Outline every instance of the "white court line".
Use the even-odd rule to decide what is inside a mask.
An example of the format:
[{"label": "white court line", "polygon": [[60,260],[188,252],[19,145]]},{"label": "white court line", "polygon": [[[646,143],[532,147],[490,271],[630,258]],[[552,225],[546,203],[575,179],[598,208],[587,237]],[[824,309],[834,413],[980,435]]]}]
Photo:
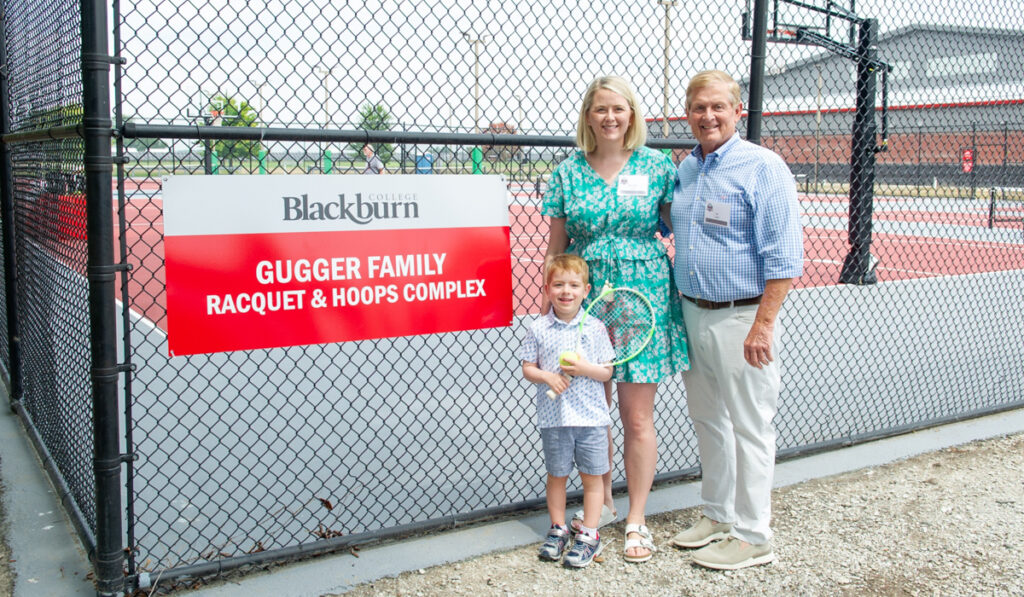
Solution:
[{"label": "white court line", "polygon": [[910,273],[929,276],[940,277],[944,277],[959,276],[959,274],[954,274],[934,272],[914,270],[887,267],[877,266],[876,271],[886,270],[886,271]]},{"label": "white court line", "polygon": [[910,244],[916,244],[933,245],[942,247],[955,246],[961,246],[965,244],[969,244],[973,247],[994,249],[1013,250],[1019,251],[1024,245],[1017,243],[1001,243],[995,244],[987,242],[978,242],[968,239],[934,238],[920,237],[908,238],[902,235],[898,235],[901,237],[890,240],[888,238],[886,242]]},{"label": "white court line", "polygon": [[[129,314],[136,324],[149,328],[148,333],[156,332],[166,337],[166,333],[154,322],[137,311],[131,306],[129,306]],[[121,313],[123,306],[123,302],[119,299],[115,299],[117,307],[117,313]]]}]

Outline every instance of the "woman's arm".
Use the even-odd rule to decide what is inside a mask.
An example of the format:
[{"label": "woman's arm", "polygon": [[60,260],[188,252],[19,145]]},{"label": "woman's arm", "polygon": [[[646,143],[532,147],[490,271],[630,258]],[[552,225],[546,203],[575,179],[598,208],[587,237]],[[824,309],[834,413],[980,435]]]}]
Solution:
[{"label": "woman's arm", "polygon": [[[547,264],[551,258],[562,253],[567,249],[569,242],[568,234],[566,230],[566,218],[552,218],[549,218],[549,231],[547,248],[545,253],[544,262],[542,269],[542,275],[546,272]],[[550,310],[550,305],[546,293],[542,293],[541,306],[541,314],[545,314]]]},{"label": "woman's arm", "polygon": [[550,222],[547,248],[545,254],[545,266],[551,257],[563,253],[567,249],[569,242],[568,234],[566,228],[566,218],[549,218]]}]

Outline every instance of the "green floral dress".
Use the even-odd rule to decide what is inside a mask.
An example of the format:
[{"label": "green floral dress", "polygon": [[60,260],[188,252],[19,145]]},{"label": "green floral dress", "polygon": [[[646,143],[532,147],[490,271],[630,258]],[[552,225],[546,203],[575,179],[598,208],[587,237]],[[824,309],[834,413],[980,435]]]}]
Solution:
[{"label": "green floral dress", "polygon": [[675,291],[672,270],[665,245],[655,237],[659,218],[659,208],[672,200],[676,169],[667,155],[641,146],[634,151],[619,175],[648,175],[648,195],[619,195],[619,178],[612,186],[603,180],[588,163],[583,152],[578,151],[558,165],[549,180],[549,188],[542,205],[542,214],[554,218],[565,218],[569,242],[567,252],[579,255],[588,263],[592,288],[587,303],[595,298],[605,283],[634,288],[649,297],[656,313],[656,331],[650,343],[639,356],[615,368],[614,380],[635,383],[653,383],[690,368],[680,295]]}]

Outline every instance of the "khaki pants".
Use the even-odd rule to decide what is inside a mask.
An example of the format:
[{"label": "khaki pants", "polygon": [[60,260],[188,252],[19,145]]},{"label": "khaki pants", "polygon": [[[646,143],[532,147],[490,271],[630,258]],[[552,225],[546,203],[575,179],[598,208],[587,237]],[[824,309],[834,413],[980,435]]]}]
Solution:
[{"label": "khaki pants", "polygon": [[780,322],[776,322],[772,353],[775,361],[761,369],[750,366],[743,358],[743,343],[754,320],[758,305],[706,310],[684,299],[683,304],[691,367],[683,376],[687,393],[688,411],[695,427],[702,470],[702,495],[704,514],[717,521],[733,523],[732,535],[753,545],[771,541],[771,491],[773,482],[776,432],[773,423],[781,384],[778,365]]}]

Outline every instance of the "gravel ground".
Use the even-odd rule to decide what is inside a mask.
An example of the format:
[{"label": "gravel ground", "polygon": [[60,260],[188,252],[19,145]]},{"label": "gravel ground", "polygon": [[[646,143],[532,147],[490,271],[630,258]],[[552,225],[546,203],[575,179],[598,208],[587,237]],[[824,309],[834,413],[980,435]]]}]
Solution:
[{"label": "gravel ground", "polygon": [[612,538],[600,562],[580,571],[537,560],[536,545],[490,554],[458,563],[407,573],[356,587],[344,595],[545,595],[552,594],[601,595],[889,595],[1024,595],[1024,433],[971,443],[884,465],[786,487],[773,492],[776,563],[734,572],[711,571],[692,564],[687,551],[672,548],[667,541],[700,513],[694,508],[650,516],[647,521],[661,550],[646,564],[628,564],[621,558],[623,522],[606,528],[604,537]]}]

